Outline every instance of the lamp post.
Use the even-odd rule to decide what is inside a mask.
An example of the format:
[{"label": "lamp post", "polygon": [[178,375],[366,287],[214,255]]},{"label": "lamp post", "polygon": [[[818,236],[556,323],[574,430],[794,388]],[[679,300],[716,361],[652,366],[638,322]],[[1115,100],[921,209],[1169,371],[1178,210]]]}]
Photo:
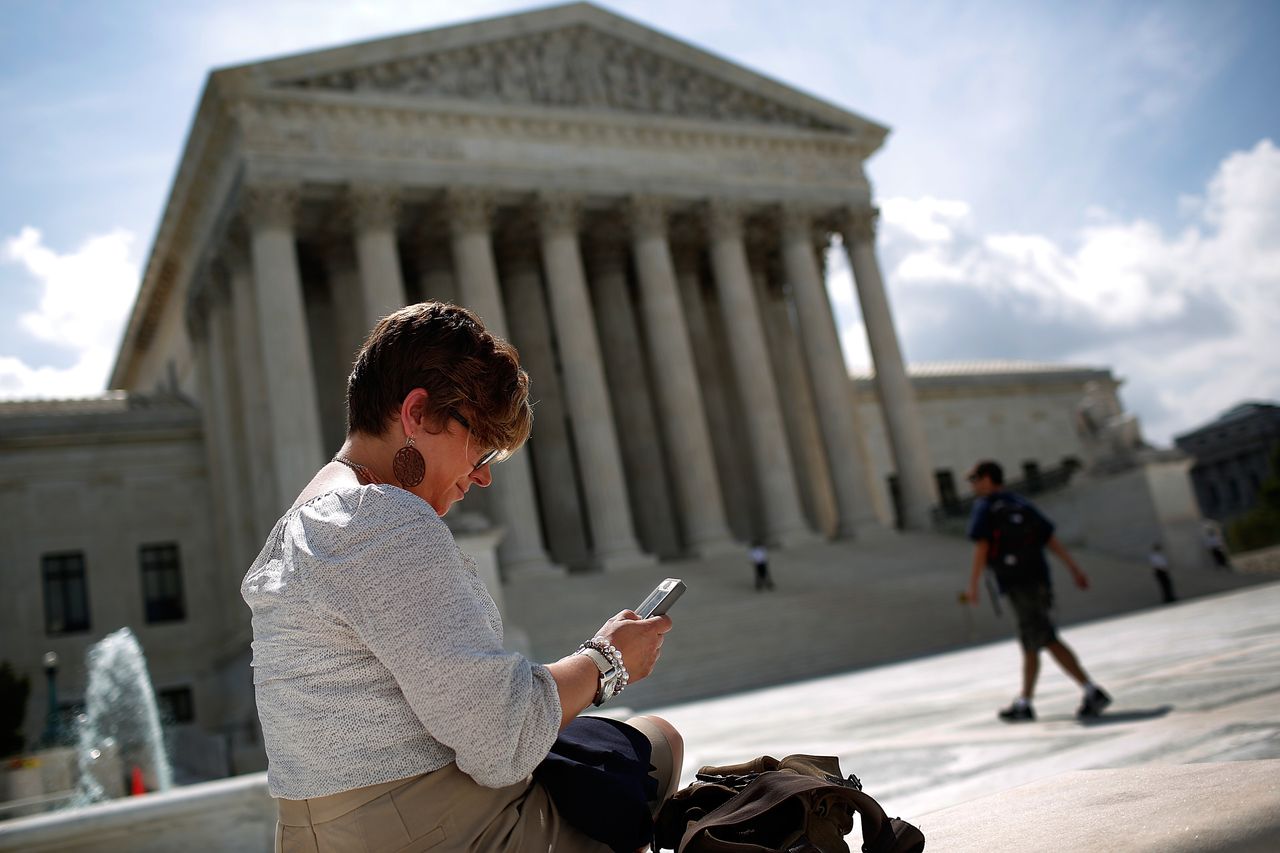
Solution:
[{"label": "lamp post", "polygon": [[55,651],[49,651],[43,655],[43,666],[47,681],[48,709],[47,713],[46,726],[42,739],[46,746],[53,746],[57,744],[60,729],[58,707],[56,692],[56,679],[59,661],[59,657]]}]

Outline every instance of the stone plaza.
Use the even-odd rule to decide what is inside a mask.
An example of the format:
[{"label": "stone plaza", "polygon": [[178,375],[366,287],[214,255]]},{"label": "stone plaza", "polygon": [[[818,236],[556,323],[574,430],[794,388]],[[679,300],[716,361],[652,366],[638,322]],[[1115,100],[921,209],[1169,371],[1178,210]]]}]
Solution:
[{"label": "stone plaza", "polygon": [[[685,783],[700,766],[798,752],[835,755],[888,810],[922,827],[930,850],[949,851],[1270,851],[1280,839],[1280,633],[1274,621],[1280,587],[1273,577],[1186,570],[1175,578],[1190,600],[1161,608],[1149,573],[1139,564],[1084,552],[1078,555],[1095,580],[1091,592],[1062,591],[1064,636],[1116,700],[1105,716],[1087,726],[1073,718],[1079,692],[1059,671],[1046,665],[1038,695],[1039,722],[1010,726],[994,716],[1016,689],[1017,652],[1008,618],[958,606],[954,597],[965,551],[962,542],[928,537],[923,549],[933,566],[918,582],[888,582],[899,568],[888,545],[873,546],[873,584],[860,599],[850,591],[841,563],[853,550],[840,543],[802,548],[779,559],[777,594],[751,593],[748,566],[722,559],[673,611],[677,624],[654,676],[626,691],[609,713],[626,716],[626,705],[662,714],[679,727],[686,739]],[[159,852],[196,837],[209,851],[269,851],[275,813],[262,773],[107,804],[69,815],[57,814],[0,824],[0,851]],[[559,616],[574,632],[593,619],[601,598],[628,602],[647,589],[648,571],[638,568],[593,577],[596,601],[578,592],[582,583],[558,578]],[[536,646],[559,644],[553,607],[529,615]],[[774,681],[791,660],[791,683],[740,692],[725,691],[725,683],[749,684],[758,665]],[[968,648],[928,655],[921,625],[939,626],[941,635]],[[732,632],[723,643],[726,611],[766,630]],[[815,621],[843,658],[829,657],[811,640]],[[711,682],[703,700],[670,702],[663,697],[696,694],[698,681]],[[761,660],[775,646],[778,660]]]}]

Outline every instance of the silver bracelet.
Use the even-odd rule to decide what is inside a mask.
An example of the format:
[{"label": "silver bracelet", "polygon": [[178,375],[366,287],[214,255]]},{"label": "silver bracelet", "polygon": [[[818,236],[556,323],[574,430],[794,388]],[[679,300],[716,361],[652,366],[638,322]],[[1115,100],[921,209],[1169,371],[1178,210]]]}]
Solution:
[{"label": "silver bracelet", "polygon": [[575,654],[584,654],[591,658],[600,671],[600,682],[592,704],[598,706],[622,692],[629,683],[629,674],[624,664],[621,651],[600,636],[596,636],[581,645]]}]

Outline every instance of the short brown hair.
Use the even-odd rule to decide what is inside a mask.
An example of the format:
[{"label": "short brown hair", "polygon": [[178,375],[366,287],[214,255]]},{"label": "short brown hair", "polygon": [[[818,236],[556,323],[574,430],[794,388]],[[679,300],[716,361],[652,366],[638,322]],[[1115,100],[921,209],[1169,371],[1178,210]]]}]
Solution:
[{"label": "short brown hair", "polygon": [[478,315],[458,305],[433,301],[406,306],[381,319],[370,333],[357,356],[347,384],[348,433],[383,434],[397,414],[406,396],[415,388],[426,389],[428,413],[437,425],[443,425],[452,411],[461,414],[469,421],[474,441],[485,448],[513,452],[527,440],[532,424],[528,375],[519,365],[518,351],[510,343],[486,330]]}]

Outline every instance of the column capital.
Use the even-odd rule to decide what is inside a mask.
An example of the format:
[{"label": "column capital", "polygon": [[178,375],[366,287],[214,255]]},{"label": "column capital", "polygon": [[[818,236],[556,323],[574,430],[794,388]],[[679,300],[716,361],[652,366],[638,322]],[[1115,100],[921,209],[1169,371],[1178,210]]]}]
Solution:
[{"label": "column capital", "polygon": [[538,194],[539,223],[544,233],[552,233],[568,231],[576,232],[579,226],[579,217],[581,205],[581,197],[571,193],[550,192]]},{"label": "column capital", "polygon": [[732,238],[741,239],[743,231],[743,218],[747,207],[740,201],[725,199],[713,199],[707,204],[706,215],[706,223],[709,233],[713,240]]},{"label": "column capital", "polygon": [[633,236],[639,238],[667,237],[668,223],[669,205],[666,199],[657,196],[641,195],[633,195],[627,200],[626,213],[628,222]]},{"label": "column capital", "polygon": [[812,234],[815,230],[815,223],[820,218],[822,211],[819,207],[803,202],[784,202],[779,209],[779,222],[783,238],[801,238],[812,241]]},{"label": "column capital", "polygon": [[395,228],[399,212],[400,204],[397,188],[390,184],[352,184],[348,189],[345,201],[346,211],[354,227],[359,230],[382,230]]},{"label": "column capital", "polygon": [[879,215],[879,209],[874,207],[850,209],[844,217],[841,230],[842,236],[848,244],[874,242],[876,234],[876,228]]},{"label": "column capital", "polygon": [[251,228],[293,228],[299,200],[298,188],[290,183],[265,183],[251,184],[245,187],[243,206],[247,222]]},{"label": "column capital", "polygon": [[495,207],[492,194],[484,190],[468,187],[449,187],[445,192],[445,202],[448,212],[449,225],[455,234],[478,231],[489,232],[492,216]]}]

